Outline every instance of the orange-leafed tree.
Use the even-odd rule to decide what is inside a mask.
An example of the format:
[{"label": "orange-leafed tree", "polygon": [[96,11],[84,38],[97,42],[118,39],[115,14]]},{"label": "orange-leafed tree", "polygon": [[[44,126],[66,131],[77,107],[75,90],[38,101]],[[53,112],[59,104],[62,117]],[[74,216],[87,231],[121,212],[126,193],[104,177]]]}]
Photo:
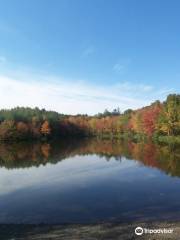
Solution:
[{"label": "orange-leafed tree", "polygon": [[48,121],[47,120],[45,121],[44,122],[41,127],[41,134],[45,136],[49,136],[51,133],[51,129]]}]

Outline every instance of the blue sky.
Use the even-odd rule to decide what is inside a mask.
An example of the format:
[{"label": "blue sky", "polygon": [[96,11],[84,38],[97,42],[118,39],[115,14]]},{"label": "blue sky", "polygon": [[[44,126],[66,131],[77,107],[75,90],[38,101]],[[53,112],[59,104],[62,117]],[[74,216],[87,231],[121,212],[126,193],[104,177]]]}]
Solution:
[{"label": "blue sky", "polygon": [[180,32],[179,28],[180,18],[180,1],[154,0],[149,1],[139,0],[135,1],[131,0],[85,0],[37,0],[26,1],[22,0],[0,1],[0,108],[10,108],[16,106],[38,106],[66,113],[87,113],[92,114],[103,111],[106,107],[110,110],[119,106],[122,111],[128,108],[138,108],[150,103],[156,99],[164,100],[168,93],[180,93]]}]

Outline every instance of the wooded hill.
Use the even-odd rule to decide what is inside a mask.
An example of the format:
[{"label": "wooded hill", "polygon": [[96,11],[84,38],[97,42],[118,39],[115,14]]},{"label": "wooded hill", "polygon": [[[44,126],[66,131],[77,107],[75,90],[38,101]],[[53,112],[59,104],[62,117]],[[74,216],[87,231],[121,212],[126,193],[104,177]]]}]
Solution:
[{"label": "wooded hill", "polygon": [[171,136],[176,137],[180,136],[180,95],[176,94],[172,94],[167,97],[165,102],[156,101],[149,106],[136,110],[128,109],[121,114],[119,109],[115,109],[114,111],[110,112],[106,110],[102,113],[92,116],[84,115],[80,115],[73,116],[60,114],[53,111],[46,111],[45,109],[33,108],[35,109],[19,107],[8,110],[4,109],[0,111],[0,141],[38,139],[62,138],[70,136],[77,137],[90,136],[109,137],[114,138],[112,137],[120,138],[126,136],[132,137],[137,136],[141,138],[154,138],[165,139],[166,136],[170,137]]}]

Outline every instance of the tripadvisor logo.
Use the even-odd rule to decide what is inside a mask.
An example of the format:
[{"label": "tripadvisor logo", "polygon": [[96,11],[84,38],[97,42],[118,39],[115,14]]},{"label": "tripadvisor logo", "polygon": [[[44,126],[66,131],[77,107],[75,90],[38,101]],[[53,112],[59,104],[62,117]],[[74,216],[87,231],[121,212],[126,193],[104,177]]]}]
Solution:
[{"label": "tripadvisor logo", "polygon": [[142,235],[143,233],[143,228],[139,227],[136,227],[135,232],[136,235]]},{"label": "tripadvisor logo", "polygon": [[135,230],[135,234],[138,235],[142,235],[143,233],[146,234],[169,234],[173,233],[173,229],[160,228],[158,229],[149,229],[140,227],[136,227]]}]

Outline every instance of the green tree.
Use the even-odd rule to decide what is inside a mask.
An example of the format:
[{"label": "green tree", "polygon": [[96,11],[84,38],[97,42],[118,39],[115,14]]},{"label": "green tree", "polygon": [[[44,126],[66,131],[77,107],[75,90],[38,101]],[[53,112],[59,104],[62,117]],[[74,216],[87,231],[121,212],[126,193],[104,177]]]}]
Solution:
[{"label": "green tree", "polygon": [[17,137],[17,133],[15,125],[15,122],[12,120],[7,120],[3,121],[0,125],[0,139],[3,140],[12,140]]}]

